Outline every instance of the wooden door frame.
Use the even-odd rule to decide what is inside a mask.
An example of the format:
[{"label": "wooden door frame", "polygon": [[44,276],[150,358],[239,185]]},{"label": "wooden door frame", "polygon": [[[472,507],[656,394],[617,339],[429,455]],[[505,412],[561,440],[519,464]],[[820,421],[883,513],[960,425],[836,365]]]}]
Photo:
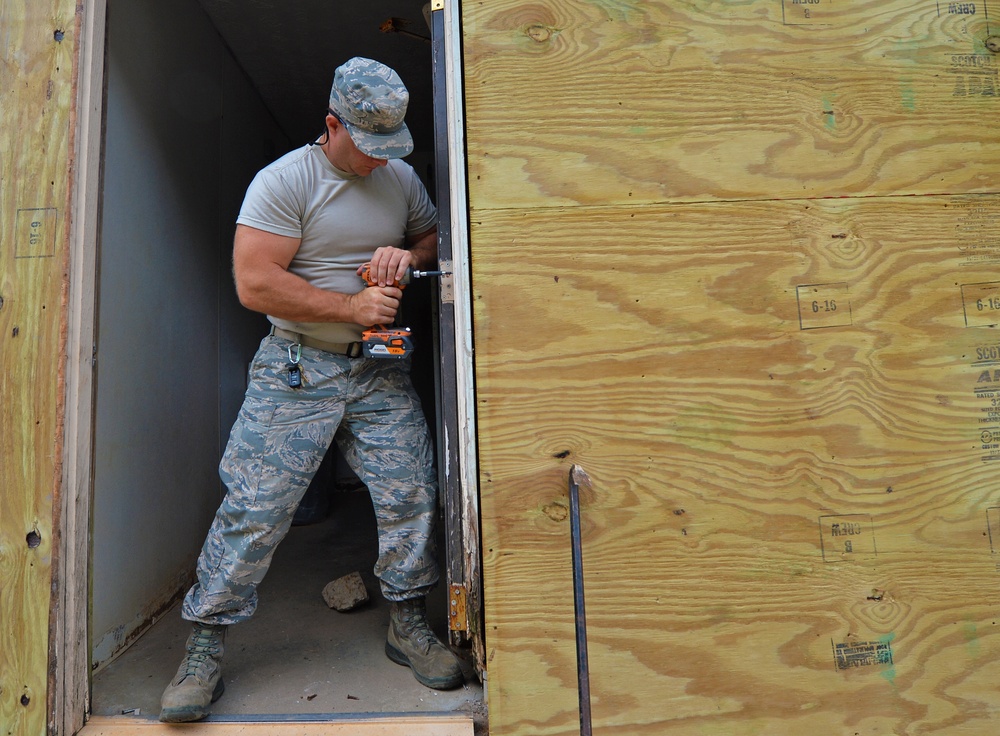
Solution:
[{"label": "wooden door frame", "polygon": [[485,678],[485,648],[483,643],[481,566],[474,394],[470,272],[468,230],[468,207],[465,152],[460,9],[458,0],[434,0],[431,12],[435,145],[436,195],[439,211],[447,214],[439,219],[439,260],[442,268],[452,273],[441,281],[439,314],[440,338],[439,477],[445,513],[446,559],[445,571],[449,588],[449,620],[453,642],[471,642],[478,673]]},{"label": "wooden door frame", "polygon": [[94,353],[96,322],[97,258],[100,224],[102,153],[105,90],[105,40],[107,0],[84,0],[77,8],[77,89],[75,99],[75,162],[71,183],[71,220],[69,237],[67,327],[65,365],[65,417],[60,501],[54,525],[58,535],[50,625],[49,730],[53,736],[72,735],[82,728],[90,705],[90,646],[88,633],[90,562],[90,523],[94,421]]},{"label": "wooden door frame", "polygon": [[[72,217],[69,237],[67,327],[65,365],[65,418],[60,501],[54,522],[58,537],[50,620],[48,711],[51,736],[71,736],[82,729],[90,709],[90,643],[89,638],[90,522],[93,487],[94,403],[94,351],[96,332],[96,299],[102,191],[102,147],[106,90],[105,73],[107,0],[81,0],[77,15],[77,88],[75,102],[75,163],[71,184]],[[460,17],[460,0],[434,0],[431,11],[443,13],[447,94],[449,212],[451,227],[455,336],[454,361],[456,387],[457,437],[453,438],[457,453],[462,532],[465,548],[475,551],[464,555],[464,581],[474,586],[471,616],[479,616],[479,518],[469,262]],[[482,663],[482,638],[478,634],[477,661]],[[472,620],[468,631],[479,632],[479,624]]]}]

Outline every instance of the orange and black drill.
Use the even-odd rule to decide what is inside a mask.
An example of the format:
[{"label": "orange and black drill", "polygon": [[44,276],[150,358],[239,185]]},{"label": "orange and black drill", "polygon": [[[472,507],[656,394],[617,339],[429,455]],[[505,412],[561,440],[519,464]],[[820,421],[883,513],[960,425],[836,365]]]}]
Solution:
[{"label": "orange and black drill", "polygon": [[[383,358],[402,359],[411,354],[414,348],[410,327],[375,325],[362,332],[363,356],[367,358]],[[414,279],[450,275],[448,271],[421,271],[408,267],[403,277],[391,285],[402,290]],[[369,287],[377,285],[371,276],[370,264],[365,264],[361,276]]]}]

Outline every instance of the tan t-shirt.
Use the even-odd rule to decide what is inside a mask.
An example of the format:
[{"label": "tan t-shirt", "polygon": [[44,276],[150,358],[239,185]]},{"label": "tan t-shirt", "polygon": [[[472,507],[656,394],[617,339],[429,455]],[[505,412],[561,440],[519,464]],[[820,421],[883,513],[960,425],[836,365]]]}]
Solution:
[{"label": "tan t-shirt", "polygon": [[[305,146],[287,154],[259,172],[248,188],[237,223],[279,235],[301,239],[300,247],[287,269],[318,288],[348,294],[356,293],[366,286],[356,272],[359,266],[369,261],[377,247],[389,246],[403,247],[405,236],[427,232],[436,222],[436,210],[413,168],[400,160],[392,160],[366,177],[346,173],[333,166],[319,146]],[[346,323],[303,323],[284,320],[268,315],[268,319],[278,327],[331,342],[351,342],[359,340],[364,326]]]}]

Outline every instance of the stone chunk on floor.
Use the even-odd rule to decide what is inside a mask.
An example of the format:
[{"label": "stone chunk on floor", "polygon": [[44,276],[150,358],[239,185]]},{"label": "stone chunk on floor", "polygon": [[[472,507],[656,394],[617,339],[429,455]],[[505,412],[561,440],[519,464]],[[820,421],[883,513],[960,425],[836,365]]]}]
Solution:
[{"label": "stone chunk on floor", "polygon": [[324,599],[329,607],[341,612],[349,611],[368,601],[369,597],[367,590],[359,573],[353,572],[327,584],[322,593]]}]

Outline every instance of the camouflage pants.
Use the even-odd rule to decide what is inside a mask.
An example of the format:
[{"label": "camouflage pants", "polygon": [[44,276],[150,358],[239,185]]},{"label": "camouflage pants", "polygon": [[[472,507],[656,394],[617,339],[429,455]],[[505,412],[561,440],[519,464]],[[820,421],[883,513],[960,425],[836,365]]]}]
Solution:
[{"label": "camouflage pants", "polygon": [[396,361],[345,357],[303,346],[301,354],[302,388],[288,387],[288,341],[271,335],[263,340],[252,364],[248,389],[219,468],[228,491],[213,521],[197,565],[197,581],[184,599],[182,617],[207,624],[234,624],[251,617],[257,605],[256,588],[265,575],[275,549],[288,530],[297,507],[330,444],[335,440],[351,468],[369,488],[377,518],[379,550],[375,571],[386,599],[399,600],[425,595],[438,580],[433,531],[436,514],[436,482],[426,421],[405,367]]}]

